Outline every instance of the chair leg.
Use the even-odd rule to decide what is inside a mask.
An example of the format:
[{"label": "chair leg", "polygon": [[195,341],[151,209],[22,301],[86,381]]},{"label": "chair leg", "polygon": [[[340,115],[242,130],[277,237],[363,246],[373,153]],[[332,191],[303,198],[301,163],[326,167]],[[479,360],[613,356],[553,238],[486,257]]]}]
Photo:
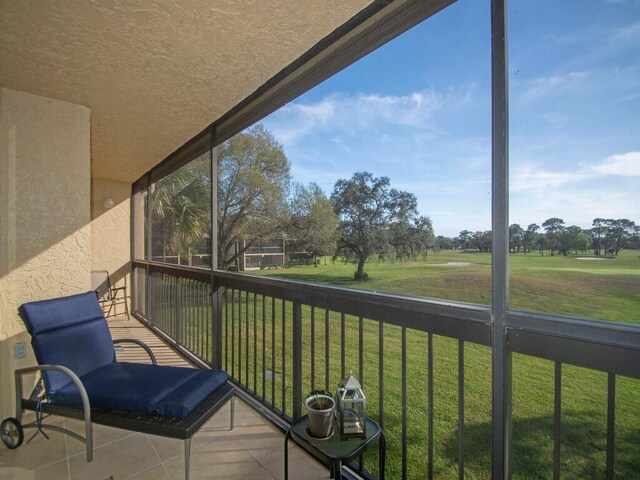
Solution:
[{"label": "chair leg", "polygon": [[[91,418],[91,414],[90,410],[84,409],[85,435],[86,457],[88,463],[91,463],[93,459],[93,428]],[[85,395],[81,391],[81,397]],[[88,397],[86,402],[84,402],[88,404]]]},{"label": "chair leg", "polygon": [[125,308],[125,312],[128,320],[130,320],[130,316],[127,299],[125,295],[124,304]]},{"label": "chair leg", "polygon": [[190,466],[190,459],[191,443],[191,439],[189,438],[185,440],[185,447],[184,445],[185,451],[185,456],[184,460],[185,464],[185,480],[189,480]]},{"label": "chair leg", "polygon": [[114,301],[112,298],[109,302],[109,307],[106,314],[105,313],[105,318],[110,318],[111,316],[112,309],[114,308]]},{"label": "chair leg", "polygon": [[91,463],[93,459],[93,446],[92,429],[92,425],[90,421],[85,424],[85,431],[86,453],[86,458],[88,463]]},{"label": "chair leg", "polygon": [[235,396],[232,396],[231,400],[230,411],[230,430],[234,430],[235,407]]}]

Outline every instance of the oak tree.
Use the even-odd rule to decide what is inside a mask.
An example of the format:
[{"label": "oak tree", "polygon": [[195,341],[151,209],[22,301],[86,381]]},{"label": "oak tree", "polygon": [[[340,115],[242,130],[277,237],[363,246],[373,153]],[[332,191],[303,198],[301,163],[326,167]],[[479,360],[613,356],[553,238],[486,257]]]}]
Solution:
[{"label": "oak tree", "polygon": [[260,124],[246,131],[236,135],[222,144],[217,150],[218,182],[218,243],[218,256],[219,268],[226,269],[235,263],[238,258],[260,238],[265,239],[284,233],[288,220],[287,197],[290,180],[290,165],[285,155],[282,145]]},{"label": "oak tree", "polygon": [[336,182],[331,198],[335,211],[338,216],[340,224],[338,243],[338,251],[348,258],[353,258],[357,263],[357,269],[354,275],[355,280],[364,280],[368,277],[364,270],[365,263],[372,254],[388,252],[393,240],[400,239],[394,232],[409,226],[423,230],[431,229],[431,222],[425,217],[421,221],[417,209],[417,200],[413,194],[391,188],[388,177],[374,177],[370,172],[356,172],[351,179],[342,179]]}]

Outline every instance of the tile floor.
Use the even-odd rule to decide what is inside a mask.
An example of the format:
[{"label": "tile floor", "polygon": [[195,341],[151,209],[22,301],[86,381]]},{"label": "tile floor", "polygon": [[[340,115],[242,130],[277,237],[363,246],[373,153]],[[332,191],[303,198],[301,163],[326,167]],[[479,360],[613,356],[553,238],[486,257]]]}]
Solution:
[{"label": "tile floor", "polygon": [[[184,478],[184,446],[183,441],[136,433],[96,425],[94,431],[94,460],[87,464],[83,444],[68,436],[55,432],[48,432],[49,440],[38,434],[30,443],[26,443],[33,433],[33,429],[25,430],[25,444],[12,451],[0,444],[0,479],[31,480],[69,480],[180,479]],[[225,406],[193,437],[190,467],[191,479],[262,479],[269,480],[283,478],[283,434],[245,403],[236,398],[235,430],[229,431],[229,403]],[[148,342],[159,358],[160,363],[178,365],[184,364],[184,360],[179,357],[148,330],[134,319],[129,321],[117,319],[110,322],[114,338],[138,338]],[[290,479],[329,479],[329,471],[298,447],[289,442]],[[51,416],[47,421],[83,433],[83,424],[79,421]],[[124,352],[131,359],[139,353]]]}]

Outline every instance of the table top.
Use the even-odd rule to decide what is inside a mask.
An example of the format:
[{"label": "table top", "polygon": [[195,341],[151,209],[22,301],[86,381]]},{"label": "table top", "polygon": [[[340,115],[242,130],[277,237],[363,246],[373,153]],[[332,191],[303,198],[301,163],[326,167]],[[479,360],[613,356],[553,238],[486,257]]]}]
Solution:
[{"label": "table top", "polygon": [[289,432],[292,438],[300,445],[309,451],[311,449],[325,457],[327,461],[342,460],[350,461],[364,451],[370,443],[377,441],[381,434],[381,430],[379,425],[373,420],[367,417],[366,438],[353,438],[342,440],[340,435],[339,428],[334,424],[333,426],[334,432],[332,436],[326,439],[320,439],[310,436],[307,432],[307,427],[309,423],[308,415],[305,415],[292,424]]}]

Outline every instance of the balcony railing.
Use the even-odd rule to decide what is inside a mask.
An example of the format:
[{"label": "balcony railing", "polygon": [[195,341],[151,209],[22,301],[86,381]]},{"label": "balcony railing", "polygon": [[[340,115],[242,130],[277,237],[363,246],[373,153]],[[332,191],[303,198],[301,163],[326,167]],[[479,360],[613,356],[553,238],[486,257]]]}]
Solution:
[{"label": "balcony railing", "polygon": [[[287,423],[301,416],[305,394],[316,387],[334,391],[340,380],[352,371],[360,380],[368,396],[368,412],[385,430],[388,448],[386,473],[391,478],[463,478],[466,472],[475,478],[487,478],[491,471],[491,447],[496,441],[491,431],[492,393],[491,311],[488,307],[349,289],[226,272],[204,270],[134,261],[135,313],[210,366],[226,370],[237,387]],[[512,367],[527,386],[514,381],[514,390],[540,389],[537,382],[549,383],[549,392],[534,392],[549,403],[549,418],[538,418],[534,430],[542,435],[532,454],[526,444],[514,450],[511,470],[523,477],[542,475],[539,471],[531,471],[531,463],[543,470],[543,476],[600,472],[610,479],[637,469],[637,460],[628,460],[639,447],[627,419],[640,417],[625,410],[623,422],[616,421],[616,376],[640,377],[640,330],[635,327],[513,312],[506,333],[508,353],[519,353]],[[563,425],[570,431],[574,420],[583,413],[563,410],[563,366],[564,362],[588,368],[597,394],[602,396],[606,420],[603,425],[601,465],[575,466],[574,452],[563,448]],[[513,434],[516,445],[532,428],[517,409],[520,401],[514,397],[514,421]],[[631,403],[639,400],[637,380],[625,379],[624,399]],[[357,461],[354,467],[376,474],[376,452]],[[534,462],[527,458],[537,453],[541,457]],[[626,440],[615,445],[622,433]],[[585,454],[586,464],[593,460]]]}]

